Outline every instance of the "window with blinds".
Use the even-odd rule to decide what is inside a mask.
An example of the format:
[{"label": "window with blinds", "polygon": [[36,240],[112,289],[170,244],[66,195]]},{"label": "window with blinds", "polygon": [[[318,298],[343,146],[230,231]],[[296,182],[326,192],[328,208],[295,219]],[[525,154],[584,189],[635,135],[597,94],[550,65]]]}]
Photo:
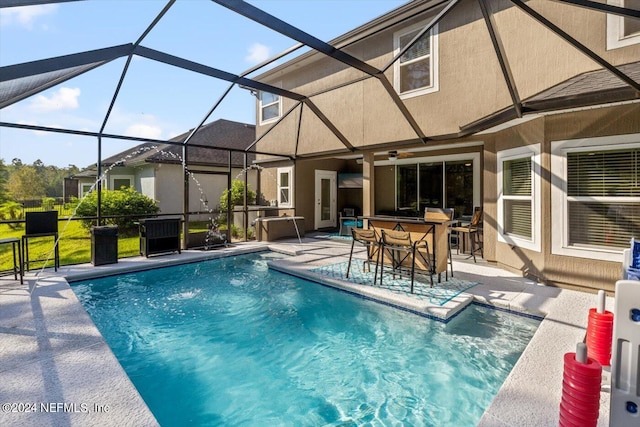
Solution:
[{"label": "window with blinds", "polygon": [[622,248],[627,247],[631,238],[640,236],[640,149],[629,149],[625,150],[567,152],[567,213],[569,245],[574,246]]},{"label": "window with blinds", "polygon": [[528,239],[532,239],[532,205],[533,201],[532,186],[532,161],[531,157],[527,157],[503,161],[502,172],[502,176],[503,180],[502,184],[503,192],[502,198],[503,208],[503,230],[506,235],[512,235]]},{"label": "window with blinds", "polygon": [[[407,50],[394,64],[394,80],[396,88],[399,94],[418,94],[425,93],[425,89],[435,90],[435,74],[434,70],[435,58],[435,43],[434,28],[424,34],[414,43]],[[394,39],[396,52],[399,52],[408,46],[411,42],[423,29],[423,25],[418,25],[409,29],[395,34]]]}]

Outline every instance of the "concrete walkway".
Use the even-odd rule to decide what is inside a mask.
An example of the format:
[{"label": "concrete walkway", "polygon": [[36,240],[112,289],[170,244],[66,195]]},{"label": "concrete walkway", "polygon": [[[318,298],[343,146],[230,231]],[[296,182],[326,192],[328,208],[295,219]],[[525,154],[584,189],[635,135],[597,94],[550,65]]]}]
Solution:
[{"label": "concrete walkway", "polygon": [[[442,307],[432,305],[386,290],[323,277],[309,270],[325,265],[347,260],[350,246],[344,242],[321,239],[307,238],[302,241],[281,241],[274,244],[244,243],[212,251],[190,251],[146,259],[141,257],[122,259],[116,264],[95,267],[90,264],[63,267],[57,271],[31,272],[26,277],[25,285],[21,285],[10,276],[0,276],[0,403],[6,404],[0,414],[0,425],[22,426],[117,425],[151,426],[158,424],[66,281],[188,262],[240,253],[269,249],[291,255],[284,259],[272,262],[272,268],[431,315],[446,318],[473,300],[509,310],[545,317],[536,333],[480,422],[479,426],[557,426],[561,394],[564,353],[575,351],[575,344],[584,338],[589,308],[596,305],[596,295],[543,286],[491,266],[481,261],[476,264],[454,255],[454,273],[456,278],[479,283]],[[609,426],[609,393],[601,392],[600,427]],[[607,309],[613,310],[613,298],[607,298]]]}]

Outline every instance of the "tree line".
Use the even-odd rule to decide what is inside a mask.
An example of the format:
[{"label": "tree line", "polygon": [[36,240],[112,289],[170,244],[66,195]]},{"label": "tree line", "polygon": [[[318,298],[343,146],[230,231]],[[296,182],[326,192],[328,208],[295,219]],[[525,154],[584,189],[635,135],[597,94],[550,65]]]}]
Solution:
[{"label": "tree line", "polygon": [[35,200],[47,197],[62,197],[63,193],[64,179],[77,173],[81,170],[76,166],[71,164],[67,167],[62,168],[50,165],[46,165],[39,159],[30,164],[23,163],[21,159],[15,158],[8,165],[4,159],[0,159],[0,204],[8,202],[16,202],[24,200]]}]

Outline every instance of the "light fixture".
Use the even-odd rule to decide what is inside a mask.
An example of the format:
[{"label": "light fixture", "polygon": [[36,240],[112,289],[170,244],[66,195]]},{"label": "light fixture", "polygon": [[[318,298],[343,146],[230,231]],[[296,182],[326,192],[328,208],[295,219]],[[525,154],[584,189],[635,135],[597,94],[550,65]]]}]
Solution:
[{"label": "light fixture", "polygon": [[395,161],[397,158],[397,151],[393,150],[395,151],[389,151],[388,154],[388,160],[391,161]]}]

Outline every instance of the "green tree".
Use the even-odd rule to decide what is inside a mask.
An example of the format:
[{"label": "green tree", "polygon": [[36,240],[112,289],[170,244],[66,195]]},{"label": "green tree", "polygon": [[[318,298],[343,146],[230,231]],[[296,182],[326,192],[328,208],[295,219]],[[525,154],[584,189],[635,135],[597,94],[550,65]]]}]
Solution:
[{"label": "green tree", "polygon": [[[231,206],[244,205],[244,181],[236,179],[232,181],[231,192]],[[228,190],[226,188],[220,197],[220,211],[226,211],[227,209]],[[253,204],[256,199],[256,192],[247,187],[247,204]]]},{"label": "green tree", "polygon": [[11,173],[7,183],[7,189],[15,200],[40,199],[45,195],[45,186],[44,182],[33,166],[22,166]]},{"label": "green tree", "polygon": [[0,204],[2,204],[8,200],[8,196],[6,186],[8,179],[9,174],[7,166],[4,164],[4,160],[0,158]]},{"label": "green tree", "polygon": [[[116,218],[108,218],[104,220],[107,225],[114,225],[118,226],[118,233],[124,235],[135,235],[137,232],[136,220],[142,217],[157,214],[159,211],[156,201],[128,187],[120,190],[102,190],[102,199],[101,214],[106,217],[109,216],[119,216]],[[83,217],[97,216],[97,191],[94,191],[81,201],[76,210],[76,215]],[[88,229],[95,224],[95,220],[91,220],[87,219],[82,221],[83,226]]]}]

